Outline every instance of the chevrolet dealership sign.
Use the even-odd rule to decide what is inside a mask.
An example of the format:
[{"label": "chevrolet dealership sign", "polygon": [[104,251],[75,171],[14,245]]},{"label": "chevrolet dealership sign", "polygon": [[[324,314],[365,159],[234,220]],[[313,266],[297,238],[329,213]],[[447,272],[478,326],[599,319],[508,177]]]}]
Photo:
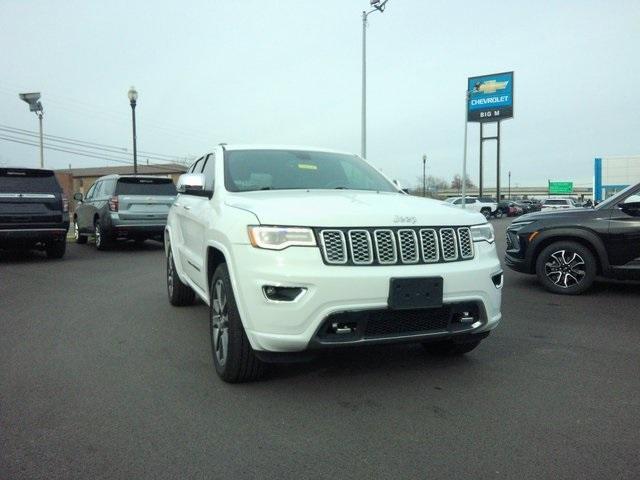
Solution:
[{"label": "chevrolet dealership sign", "polygon": [[513,72],[507,72],[496,74],[468,78],[468,85],[467,120],[471,122],[493,122],[513,117]]}]

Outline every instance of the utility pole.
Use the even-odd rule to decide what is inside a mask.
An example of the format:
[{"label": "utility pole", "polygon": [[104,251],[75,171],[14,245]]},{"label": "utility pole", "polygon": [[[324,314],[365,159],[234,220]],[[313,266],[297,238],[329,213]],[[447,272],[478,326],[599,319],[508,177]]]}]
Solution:
[{"label": "utility pole", "polygon": [[366,32],[368,16],[372,13],[378,11],[382,13],[385,9],[386,3],[390,0],[370,0],[370,4],[374,7],[371,11],[362,11],[362,83],[361,118],[361,157],[365,160],[367,155],[366,142]]},{"label": "utility pole", "polygon": [[426,163],[427,157],[425,153],[422,158],[423,162],[423,197],[426,197]]}]

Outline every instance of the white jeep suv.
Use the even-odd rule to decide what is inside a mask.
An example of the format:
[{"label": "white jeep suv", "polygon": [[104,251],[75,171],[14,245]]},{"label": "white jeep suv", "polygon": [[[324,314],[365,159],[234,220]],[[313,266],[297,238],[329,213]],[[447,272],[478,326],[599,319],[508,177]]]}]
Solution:
[{"label": "white jeep suv", "polygon": [[222,145],[196,161],[178,181],[178,196],[170,211],[165,235],[168,298],[173,305],[190,305],[197,294],[210,308],[210,331],[214,365],[219,376],[230,383],[255,379],[262,373],[265,362],[288,360],[330,347],[409,341],[423,343],[429,351],[441,354],[461,354],[473,350],[500,321],[502,272],[495,248],[493,230],[482,215],[447,206],[437,201],[406,195],[374,168],[355,155],[300,147],[250,147]]}]

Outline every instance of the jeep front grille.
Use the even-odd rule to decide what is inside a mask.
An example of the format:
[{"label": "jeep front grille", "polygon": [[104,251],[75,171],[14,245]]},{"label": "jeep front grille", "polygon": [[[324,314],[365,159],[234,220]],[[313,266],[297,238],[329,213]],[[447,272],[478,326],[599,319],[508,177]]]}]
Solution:
[{"label": "jeep front grille", "polygon": [[474,248],[469,227],[418,227],[406,228],[401,228],[316,229],[324,261],[330,265],[372,265],[419,264],[440,263],[467,260],[474,258]]}]

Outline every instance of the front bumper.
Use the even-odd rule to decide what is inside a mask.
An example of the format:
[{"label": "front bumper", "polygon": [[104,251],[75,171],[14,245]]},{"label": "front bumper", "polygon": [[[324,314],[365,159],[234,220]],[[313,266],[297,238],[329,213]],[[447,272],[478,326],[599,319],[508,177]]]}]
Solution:
[{"label": "front bumper", "polygon": [[[495,286],[491,277],[502,271],[494,246],[481,241],[476,245],[476,255],[473,260],[427,265],[367,266],[328,266],[323,263],[319,249],[312,247],[292,247],[279,252],[259,249],[246,245],[233,245],[231,274],[237,303],[249,341],[254,349],[259,351],[286,352],[302,351],[316,344],[319,330],[330,315],[342,312],[354,312],[387,308],[390,278],[440,276],[444,278],[443,301],[445,305],[474,302],[482,307],[482,321],[477,325],[459,334],[487,332],[496,327],[501,318],[501,289]],[[263,291],[264,286],[301,287],[304,292],[293,301],[279,302],[268,300]],[[375,339],[375,342],[407,339],[403,335]],[[457,333],[447,331],[437,334],[445,338]],[[358,344],[373,343],[361,338]]]}]

